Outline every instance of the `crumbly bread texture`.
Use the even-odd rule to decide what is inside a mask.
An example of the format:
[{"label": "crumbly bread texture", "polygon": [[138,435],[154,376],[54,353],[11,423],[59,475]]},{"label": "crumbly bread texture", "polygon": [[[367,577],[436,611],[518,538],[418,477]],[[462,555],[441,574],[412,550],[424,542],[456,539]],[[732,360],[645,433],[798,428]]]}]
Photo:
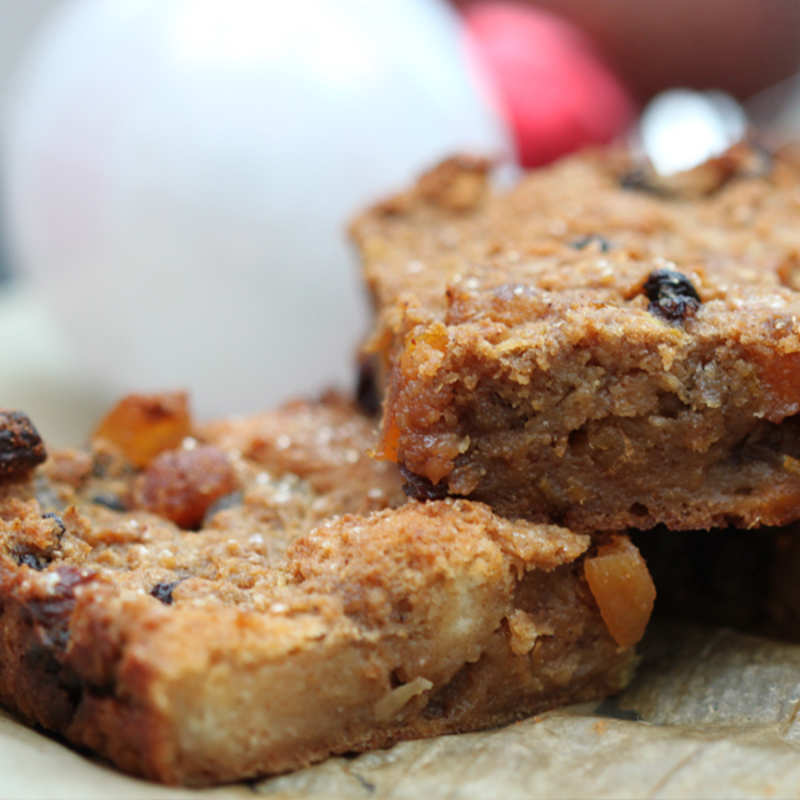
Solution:
[{"label": "crumbly bread texture", "polygon": [[743,144],[710,163],[666,181],[636,167],[625,153],[609,152],[581,154],[527,175],[510,192],[494,193],[487,188],[486,163],[463,158],[446,161],[405,192],[369,210],[352,224],[376,311],[376,329],[366,349],[382,357],[385,386],[382,450],[407,470],[413,495],[459,495],[489,503],[497,512],[559,522],[581,531],[650,528],[661,522],[675,529],[785,524],[800,517],[800,187],[800,160],[790,151],[772,157]]},{"label": "crumbly bread texture", "polygon": [[634,647],[652,607],[652,584],[640,555],[624,536],[597,543],[563,528],[502,519],[483,505],[464,500],[405,503],[395,465],[373,461],[365,453],[373,424],[341,399],[292,404],[273,413],[199,427],[186,425],[185,404],[166,396],[128,399],[99,426],[91,452],[55,452],[35,474],[0,483],[0,701],[26,719],[112,761],[123,769],[164,783],[209,784],[294,769],[334,753],[366,750],[404,739],[492,726],[568,702],[602,697],[623,687],[634,668]]}]

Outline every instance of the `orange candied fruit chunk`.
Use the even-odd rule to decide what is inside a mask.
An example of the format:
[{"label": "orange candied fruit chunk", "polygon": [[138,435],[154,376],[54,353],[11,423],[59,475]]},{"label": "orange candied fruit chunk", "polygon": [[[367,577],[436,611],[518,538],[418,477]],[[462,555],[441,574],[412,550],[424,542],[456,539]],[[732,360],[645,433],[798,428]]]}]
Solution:
[{"label": "orange candied fruit chunk", "polygon": [[609,542],[599,546],[595,555],[588,557],[583,564],[585,577],[609,632],[619,646],[628,647],[635,645],[643,636],[653,609],[656,593],[653,581],[643,557],[626,536],[614,536]]},{"label": "orange candied fruit chunk", "polygon": [[400,431],[393,414],[387,412],[383,426],[379,445],[374,455],[378,459],[397,462],[398,458]]},{"label": "orange candied fruit chunk", "polygon": [[119,449],[128,460],[138,467],[145,467],[159,453],[177,447],[191,432],[191,419],[187,392],[178,391],[146,395],[142,394],[131,394],[122,398],[100,423],[92,435],[93,440],[106,440]]}]

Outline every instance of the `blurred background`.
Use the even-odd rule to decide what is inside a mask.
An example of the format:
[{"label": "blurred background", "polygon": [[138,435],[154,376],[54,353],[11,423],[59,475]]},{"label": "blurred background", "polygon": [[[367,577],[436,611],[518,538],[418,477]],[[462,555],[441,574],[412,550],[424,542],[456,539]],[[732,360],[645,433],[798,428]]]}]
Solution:
[{"label": "blurred background", "polygon": [[412,180],[421,170],[454,151],[479,151],[514,166],[538,166],[584,145],[628,137],[641,110],[657,93],[678,87],[728,92],[759,122],[797,125],[796,72],[800,63],[800,4],[792,0],[678,0],[649,4],[634,0],[552,0],[511,2],[416,0],[0,0],[0,407],[22,407],[53,443],[78,443],[114,397],[126,391],[189,387],[199,416],[251,411],[332,385],[351,387],[356,344],[368,328],[368,310],[343,230],[355,210]]}]

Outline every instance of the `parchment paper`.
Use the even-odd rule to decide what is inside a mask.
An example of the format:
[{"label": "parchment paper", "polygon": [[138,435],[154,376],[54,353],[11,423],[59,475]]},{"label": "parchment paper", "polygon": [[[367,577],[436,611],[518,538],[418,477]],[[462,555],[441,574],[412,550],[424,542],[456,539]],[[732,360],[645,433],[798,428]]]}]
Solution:
[{"label": "parchment paper", "polygon": [[207,790],[172,789],[129,778],[15,722],[9,715],[0,715],[0,797],[12,800],[93,800],[101,798],[266,798],[423,798],[427,800],[500,797],[510,800],[535,797],[590,798],[800,798],[800,647],[718,628],[700,628],[681,623],[660,623],[647,637],[637,678],[623,695],[606,701],[553,712],[494,731],[403,743],[391,749],[351,758],[335,758],[303,771],[258,782]]}]

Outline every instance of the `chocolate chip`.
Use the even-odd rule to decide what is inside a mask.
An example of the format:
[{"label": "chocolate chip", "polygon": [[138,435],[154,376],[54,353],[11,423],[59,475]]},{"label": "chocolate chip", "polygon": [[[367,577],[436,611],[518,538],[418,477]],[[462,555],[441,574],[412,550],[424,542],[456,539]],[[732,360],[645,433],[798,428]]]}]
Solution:
[{"label": "chocolate chip", "polygon": [[356,400],[359,407],[366,415],[373,417],[377,415],[380,411],[381,405],[381,399],[377,384],[375,364],[373,359],[368,358],[361,361],[359,366],[356,389]]},{"label": "chocolate chip", "polygon": [[66,527],[63,521],[59,515],[53,512],[47,512],[42,515],[43,518],[52,519],[58,529],[57,536],[59,540],[66,532]]},{"label": "chocolate chip", "polygon": [[119,496],[110,492],[108,493],[100,493],[96,494],[91,497],[91,502],[97,505],[103,506],[111,510],[122,512],[127,511],[127,506]]},{"label": "chocolate chip", "polygon": [[650,302],[647,310],[673,322],[680,321],[695,314],[701,303],[699,295],[689,279],[681,273],[673,270],[665,269],[659,269],[650,273],[644,285],[644,291]]},{"label": "chocolate chip", "polygon": [[150,595],[167,605],[171,605],[173,602],[173,591],[182,579],[170,582],[162,582],[155,584],[150,591]]},{"label": "chocolate chip", "polygon": [[31,470],[46,459],[46,452],[41,438],[29,418],[21,412],[0,410],[0,480],[22,478]]},{"label": "chocolate chip", "polygon": [[425,501],[426,500],[439,500],[449,496],[446,483],[433,484],[428,478],[415,474],[402,465],[398,465],[405,482],[402,488],[406,495],[414,499]]},{"label": "chocolate chip", "polygon": [[569,246],[574,249],[580,250],[584,249],[593,243],[597,243],[600,251],[604,253],[609,251],[612,248],[610,243],[604,236],[594,233],[590,233],[575,239],[569,242]]}]

